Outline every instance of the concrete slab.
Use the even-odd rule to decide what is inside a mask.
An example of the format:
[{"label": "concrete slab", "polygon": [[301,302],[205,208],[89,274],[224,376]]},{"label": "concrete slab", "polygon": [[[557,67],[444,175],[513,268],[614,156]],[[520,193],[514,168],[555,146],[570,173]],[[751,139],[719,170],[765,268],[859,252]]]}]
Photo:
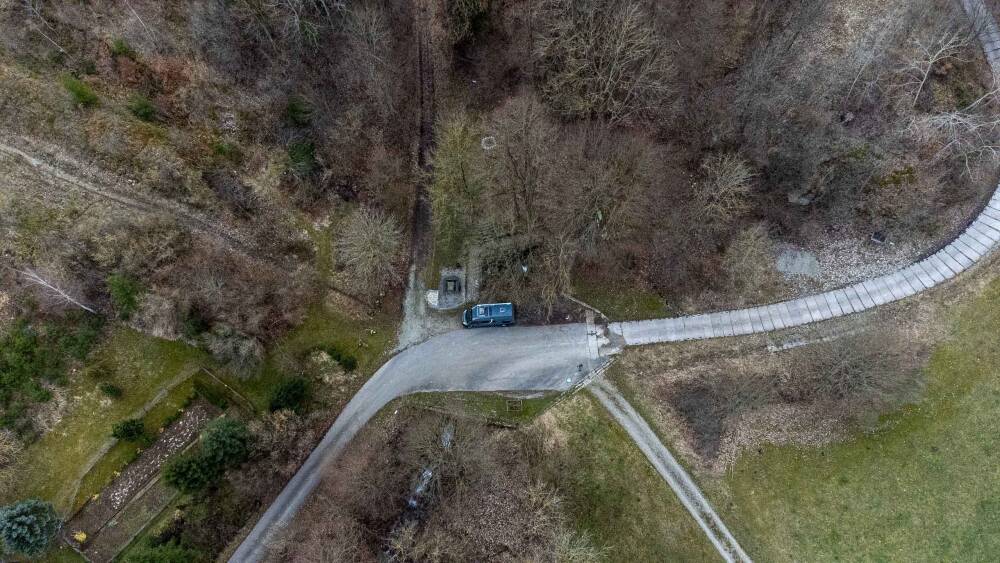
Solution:
[{"label": "concrete slab", "polygon": [[[927,258],[926,262],[931,265],[947,280],[948,280],[956,276],[958,272],[952,268],[951,261],[946,253],[940,251]],[[961,271],[960,267],[957,271]],[[957,262],[955,267],[958,267]]]},{"label": "concrete slab", "polygon": [[843,316],[845,313],[831,290],[823,294],[827,304],[831,312],[834,317]]},{"label": "concrete slab", "polygon": [[[918,287],[920,286],[915,287],[911,284],[902,270],[900,270],[893,274],[891,279],[894,283],[894,289],[901,291],[903,295],[896,298],[901,299],[914,295],[919,291]],[[894,295],[898,295],[895,292]]]},{"label": "concrete slab", "polygon": [[754,332],[757,333],[764,331],[764,324],[761,318],[760,313],[760,307],[754,307],[749,310],[750,321]]},{"label": "concrete slab", "polygon": [[774,330],[780,330],[785,327],[784,323],[781,319],[780,313],[778,310],[777,305],[773,304],[763,308],[764,313],[763,314],[769,318]]},{"label": "concrete slab", "polygon": [[948,245],[944,249],[952,259],[960,265],[962,271],[963,271],[974,264],[975,260],[964,254],[957,246],[955,242]]},{"label": "concrete slab", "polygon": [[989,251],[989,239],[985,244],[978,239],[978,235],[969,229],[956,240],[956,243],[963,244],[974,252],[976,256],[970,256],[973,260],[977,261]]},{"label": "concrete slab", "polygon": [[881,305],[889,302],[892,300],[891,293],[880,278],[869,280],[862,282],[862,286],[866,289],[876,305]]},{"label": "concrete slab", "polygon": [[962,263],[956,257],[959,253],[951,249],[950,245],[935,255],[938,258],[951,270],[957,275],[964,271],[965,267],[963,263],[968,260],[963,257]]},{"label": "concrete slab", "polygon": [[937,270],[934,266],[930,265],[926,259],[916,263],[916,264],[932,281],[935,286],[940,283],[946,280],[947,278]]},{"label": "concrete slab", "polygon": [[847,286],[842,290],[850,301],[851,305],[855,312],[860,312],[867,309],[860,297],[855,286]]},{"label": "concrete slab", "polygon": [[974,230],[978,235],[980,241],[989,241],[987,243],[991,249],[995,248],[998,242],[1000,242],[1000,227],[992,226],[985,221],[983,217],[979,217],[970,226],[970,230]]},{"label": "concrete slab", "polygon": [[854,306],[847,294],[845,290],[842,288],[833,291],[834,298],[837,300],[838,304],[845,315],[851,314],[855,312]]},{"label": "concrete slab", "polygon": [[859,283],[852,286],[855,290],[862,302],[866,310],[875,306],[874,301],[867,289],[863,283]]},{"label": "concrete slab", "polygon": [[919,291],[923,291],[932,288],[934,285],[933,281],[920,267],[914,264],[903,270],[904,274],[909,280],[912,285],[919,287]]}]

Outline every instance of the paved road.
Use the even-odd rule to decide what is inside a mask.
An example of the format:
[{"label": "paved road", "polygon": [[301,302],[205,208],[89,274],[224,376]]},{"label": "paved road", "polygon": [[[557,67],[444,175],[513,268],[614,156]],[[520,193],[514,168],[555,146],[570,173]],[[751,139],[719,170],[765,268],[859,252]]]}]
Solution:
[{"label": "paved road", "polygon": [[597,380],[589,389],[605,407],[616,421],[623,427],[646,457],[654,468],[675,492],[686,509],[690,512],[718,552],[727,563],[752,561],[745,552],[702,494],[688,474],[675,459],[642,417],[625,399],[611,383],[605,380]]},{"label": "paved road", "polygon": [[425,391],[561,391],[571,389],[597,367],[591,353],[594,349],[595,335],[589,334],[586,323],[541,327],[519,327],[454,331],[434,338],[400,353],[384,364],[350,401],[323,439],[275,500],[231,558],[233,562],[253,562],[264,558],[269,539],[289,522],[321,479],[324,467],[328,467],[358,431],[383,407],[394,399],[408,394]]},{"label": "paved road", "polygon": [[[926,259],[890,274],[840,289],[772,305],[678,318],[609,324],[610,344],[582,323],[561,326],[458,331],[439,336],[404,351],[382,366],[352,399],[316,449],[284,489],[231,558],[230,562],[260,561],[270,538],[293,517],[320,479],[322,468],[330,463],[364,424],[392,399],[414,392],[442,391],[566,390],[585,380],[588,373],[604,364],[603,356],[616,351],[615,346],[734,336],[782,329],[852,314],[905,298],[948,281],[974,265],[1000,245],[1000,185],[982,212],[956,240]],[[643,420],[613,388],[599,381],[592,391],[633,438],[639,447],[677,494],[726,561],[749,559],[694,484]],[[995,75],[1000,77],[1000,30],[981,0],[961,0],[977,27],[986,55]]]}]

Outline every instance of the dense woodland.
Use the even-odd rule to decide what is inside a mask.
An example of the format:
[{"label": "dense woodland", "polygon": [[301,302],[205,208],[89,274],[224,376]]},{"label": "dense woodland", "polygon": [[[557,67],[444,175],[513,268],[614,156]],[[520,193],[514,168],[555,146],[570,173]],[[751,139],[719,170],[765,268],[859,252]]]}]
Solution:
[{"label": "dense woodland", "polygon": [[[558,322],[569,295],[584,281],[597,295],[613,295],[623,287],[655,296],[673,314],[778,300],[802,289],[775,269],[780,248],[870,247],[872,233],[904,243],[914,257],[946,239],[971,215],[996,178],[997,88],[977,40],[978,28],[953,1],[641,0],[243,0],[190,2],[30,1],[0,2],[0,429],[0,477],[50,428],[38,414],[68,380],[92,372],[90,353],[115,326],[196,347],[238,380],[255,381],[267,356],[321,304],[366,320],[399,316],[414,232],[432,233],[428,268],[477,264],[482,268],[483,298],[515,301],[528,322]],[[302,383],[315,372],[314,357],[281,358],[289,379],[270,392],[270,414],[249,423],[239,462],[207,466],[193,457],[175,472],[206,481],[192,493],[191,509],[149,549],[174,550],[190,560],[220,554],[271,493],[280,488],[332,418],[340,401]],[[856,342],[847,348],[827,346],[802,362],[815,367],[781,388],[761,384],[757,401],[868,405],[875,412],[895,404],[920,382],[885,367],[903,354],[896,345],[880,352]],[[328,523],[345,538],[343,557],[380,549],[398,559],[480,559],[495,537],[460,545],[443,542],[472,508],[456,489],[423,529],[392,529],[398,515],[337,493],[356,516]],[[530,513],[549,524],[525,546],[501,542],[514,558],[598,557],[600,550],[572,534],[549,489],[528,487],[540,476],[518,465],[511,475],[532,494],[504,500],[504,509]],[[745,406],[734,382],[713,376],[663,391],[663,397],[694,430],[705,458],[717,454],[720,420]],[[484,486],[507,487],[471,470],[524,446],[485,438],[449,468]],[[381,462],[387,480],[408,478],[421,446],[410,444]],[[415,209],[423,192],[431,203],[428,224]],[[497,534],[525,534],[514,520]],[[334,360],[351,373],[355,359],[337,356]],[[321,560],[329,554],[302,552],[300,560]],[[431,111],[433,132],[420,122]],[[401,481],[379,493],[398,493]]]}]

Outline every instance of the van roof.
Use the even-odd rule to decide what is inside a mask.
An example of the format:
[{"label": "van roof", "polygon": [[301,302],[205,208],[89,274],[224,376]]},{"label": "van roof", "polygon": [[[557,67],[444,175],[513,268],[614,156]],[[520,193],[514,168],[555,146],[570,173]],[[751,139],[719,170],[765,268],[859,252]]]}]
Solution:
[{"label": "van roof", "polygon": [[513,304],[508,302],[508,303],[477,304],[471,308],[473,320],[479,319],[498,318],[512,317],[513,312]]}]

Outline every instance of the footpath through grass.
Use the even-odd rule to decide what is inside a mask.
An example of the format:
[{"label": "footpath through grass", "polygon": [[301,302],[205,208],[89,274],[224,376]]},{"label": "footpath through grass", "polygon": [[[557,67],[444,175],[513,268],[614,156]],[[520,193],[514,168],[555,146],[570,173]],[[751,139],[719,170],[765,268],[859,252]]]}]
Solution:
[{"label": "footpath through grass", "polygon": [[718,556],[696,523],[669,487],[655,471],[626,433],[589,394],[580,394],[551,411],[558,421],[558,428],[549,430],[561,445],[560,454],[545,459],[547,480],[558,488],[567,502],[567,512],[572,514],[577,531],[588,535],[598,546],[604,547],[607,561],[716,561]]},{"label": "footpath through grass", "polygon": [[507,426],[517,426],[531,422],[548,408],[560,397],[562,393],[547,393],[529,398],[519,398],[514,394],[478,392],[449,392],[445,393],[417,393],[403,397],[403,403],[409,406],[426,409],[433,411],[479,419],[489,423]]},{"label": "footpath through grass", "polygon": [[[53,502],[60,511],[66,512],[74,506],[76,487],[84,476],[84,471],[101,451],[110,436],[114,424],[135,414],[169,382],[196,368],[203,360],[204,353],[184,344],[147,337],[129,329],[116,329],[94,353],[90,364],[100,368],[100,377],[93,377],[87,373],[71,377],[66,392],[69,403],[66,412],[53,429],[27,448],[19,464],[22,469],[17,476],[18,482],[11,493],[15,498],[4,498],[5,503],[22,498],[37,497]],[[110,399],[97,388],[100,383],[112,383],[124,391],[120,398]]]},{"label": "footpath through grass", "polygon": [[750,555],[761,561],[991,561],[1000,553],[1000,333],[1000,280],[972,302],[959,309],[951,338],[936,349],[929,364],[927,396],[922,401],[884,419],[877,432],[857,436],[848,442],[820,448],[767,447],[761,455],[748,454],[709,496]]},{"label": "footpath through grass", "polygon": [[[76,488],[87,469],[108,441],[114,424],[137,413],[169,382],[195,370],[204,360],[204,353],[183,344],[147,337],[129,329],[115,329],[93,354],[91,364],[100,367],[101,376],[97,378],[85,374],[72,377],[66,391],[68,405],[66,412],[53,429],[27,448],[19,464],[18,483],[12,490],[12,498],[3,498],[4,502],[35,497],[53,502],[59,511],[66,512],[74,506]],[[121,398],[111,399],[98,390],[99,383],[110,383],[124,390]],[[97,487],[96,476],[89,481]],[[115,455],[129,455],[123,450]],[[111,478],[110,472],[103,477]]]}]

